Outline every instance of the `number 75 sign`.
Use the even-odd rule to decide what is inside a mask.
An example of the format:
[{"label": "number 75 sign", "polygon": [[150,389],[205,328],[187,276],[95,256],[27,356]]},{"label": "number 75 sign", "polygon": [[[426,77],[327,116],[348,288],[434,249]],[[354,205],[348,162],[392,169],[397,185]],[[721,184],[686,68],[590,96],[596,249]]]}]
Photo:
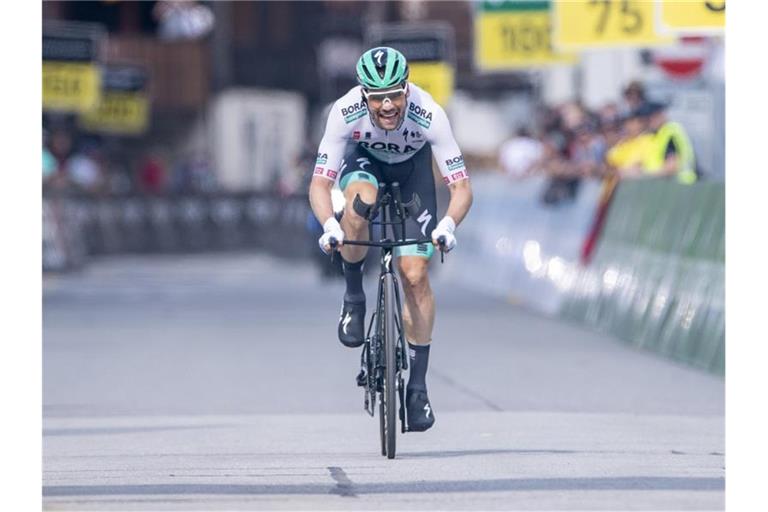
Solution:
[{"label": "number 75 sign", "polygon": [[556,47],[569,50],[605,46],[648,46],[672,43],[671,37],[658,34],[656,30],[657,2],[650,0],[556,0],[553,5],[553,18],[554,28],[553,41]]}]

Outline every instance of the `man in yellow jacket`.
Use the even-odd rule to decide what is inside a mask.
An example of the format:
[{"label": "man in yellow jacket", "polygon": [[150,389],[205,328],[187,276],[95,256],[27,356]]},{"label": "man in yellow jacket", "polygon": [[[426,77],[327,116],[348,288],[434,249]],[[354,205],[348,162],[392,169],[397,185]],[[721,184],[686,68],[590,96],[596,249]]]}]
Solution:
[{"label": "man in yellow jacket", "polygon": [[641,115],[648,118],[648,131],[652,136],[652,141],[646,149],[642,164],[645,173],[649,176],[676,176],[678,181],[683,184],[692,184],[697,181],[696,166],[694,150],[689,138],[683,127],[678,123],[668,120],[666,113],[666,106],[660,103],[648,103],[639,109]]},{"label": "man in yellow jacket", "polygon": [[608,150],[605,158],[609,168],[615,169],[621,178],[630,178],[643,177],[645,172],[644,162],[653,145],[653,135],[647,131],[647,118],[642,114],[638,108],[624,116],[622,127],[622,137],[617,144]]}]

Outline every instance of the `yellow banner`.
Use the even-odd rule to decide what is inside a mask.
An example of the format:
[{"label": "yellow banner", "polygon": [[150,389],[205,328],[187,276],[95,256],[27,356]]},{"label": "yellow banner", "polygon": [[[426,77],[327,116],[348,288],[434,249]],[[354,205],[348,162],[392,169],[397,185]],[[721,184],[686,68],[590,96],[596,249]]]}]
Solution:
[{"label": "yellow banner", "polygon": [[445,107],[454,92],[454,68],[445,62],[413,62],[409,64],[409,80],[430,93],[437,103]]},{"label": "yellow banner", "polygon": [[555,0],[553,7],[554,25],[554,43],[556,48],[569,49],[621,46],[648,46],[673,43],[672,37],[659,35],[655,29],[657,3],[649,0]]},{"label": "yellow banner", "polygon": [[122,134],[139,134],[144,132],[147,128],[149,116],[149,102],[146,94],[141,92],[104,91],[101,103],[97,108],[81,116],[80,121],[83,127],[92,131]]},{"label": "yellow banner", "polygon": [[43,85],[42,89],[43,109],[68,111],[85,112],[95,108],[99,101],[101,94],[101,76],[99,68],[95,64],[45,61],[42,66]]},{"label": "yellow banner", "polygon": [[663,0],[662,5],[661,18],[664,29],[675,31],[718,31],[725,28],[725,0]]},{"label": "yellow banner", "polygon": [[551,42],[552,25],[549,11],[526,10],[514,11],[495,11],[478,13],[475,18],[475,62],[480,70],[499,70],[525,68],[557,64],[570,64],[576,61],[576,54],[554,52]]}]

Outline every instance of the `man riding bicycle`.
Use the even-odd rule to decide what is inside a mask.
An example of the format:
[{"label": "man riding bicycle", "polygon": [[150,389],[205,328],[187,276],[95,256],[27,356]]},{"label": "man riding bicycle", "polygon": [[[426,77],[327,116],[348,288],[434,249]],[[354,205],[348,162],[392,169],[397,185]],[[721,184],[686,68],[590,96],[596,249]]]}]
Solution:
[{"label": "man riding bicycle", "polygon": [[[425,431],[434,424],[434,414],[427,394],[426,377],[435,311],[434,298],[428,279],[428,264],[440,237],[445,237],[444,250],[449,251],[456,246],[455,230],[467,213],[472,203],[472,193],[462,155],[455,140],[446,114],[427,92],[407,80],[409,71],[405,57],[397,50],[387,47],[376,47],[365,52],[356,63],[357,85],[333,104],[320,145],[309,194],[312,210],[325,230],[318,243],[324,252],[331,253],[331,239],[336,239],[341,255],[346,287],[338,328],[339,339],[346,347],[358,347],[364,343],[365,299],[362,281],[367,246],[344,246],[343,239],[369,240],[368,222],[353,209],[356,195],[367,204],[375,204],[379,183],[399,182],[404,202],[415,193],[421,198],[421,211],[407,219],[404,237],[408,239],[431,237],[433,243],[409,245],[397,248],[398,268],[405,297],[403,321],[409,349],[410,373],[406,393],[406,403],[409,431]],[[432,162],[433,151],[445,185],[449,186],[450,200],[446,214],[438,224]],[[331,190],[337,179],[347,201],[340,225],[334,216],[331,200]]]}]

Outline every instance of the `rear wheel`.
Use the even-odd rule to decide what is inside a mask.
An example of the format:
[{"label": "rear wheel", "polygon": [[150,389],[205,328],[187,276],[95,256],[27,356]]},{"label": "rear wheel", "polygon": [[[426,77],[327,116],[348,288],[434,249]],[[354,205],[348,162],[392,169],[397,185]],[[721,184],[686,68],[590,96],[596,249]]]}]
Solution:
[{"label": "rear wheel", "polygon": [[392,274],[386,274],[384,278],[384,344],[386,367],[385,371],[384,400],[384,428],[386,435],[385,441],[387,458],[391,459],[395,458],[396,448],[397,416],[397,404],[396,377],[397,373],[396,362],[397,338],[398,334],[395,321],[395,300],[394,279]]}]

